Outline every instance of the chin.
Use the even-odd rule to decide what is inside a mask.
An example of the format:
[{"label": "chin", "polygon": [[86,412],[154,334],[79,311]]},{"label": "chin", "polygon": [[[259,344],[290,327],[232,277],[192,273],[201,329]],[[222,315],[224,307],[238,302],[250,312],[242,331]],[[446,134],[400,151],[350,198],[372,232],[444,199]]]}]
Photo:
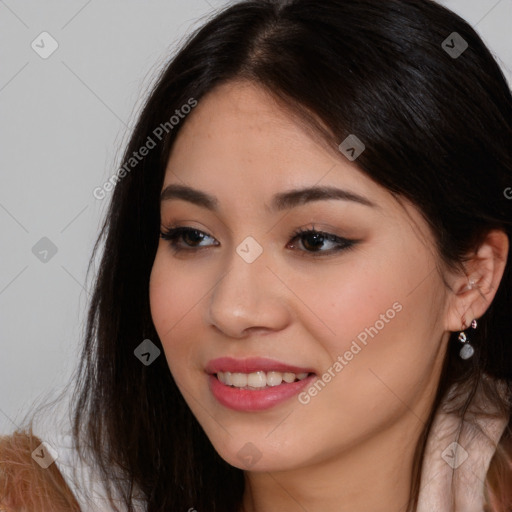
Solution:
[{"label": "chin", "polygon": [[[259,436],[237,436],[229,437],[226,443],[221,444],[217,443],[212,443],[215,449],[222,459],[231,465],[245,471],[251,471],[258,472],[262,471],[271,472],[287,471],[299,467],[305,463],[303,455],[299,450],[293,447],[288,447],[283,449],[281,441],[272,443],[265,439],[266,434]],[[303,456],[299,459],[296,457],[299,452]]]}]

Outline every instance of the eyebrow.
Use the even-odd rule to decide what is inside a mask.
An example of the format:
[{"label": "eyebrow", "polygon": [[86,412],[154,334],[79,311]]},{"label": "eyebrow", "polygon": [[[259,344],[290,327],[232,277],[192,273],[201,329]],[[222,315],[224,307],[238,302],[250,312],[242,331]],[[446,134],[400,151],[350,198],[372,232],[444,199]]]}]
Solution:
[{"label": "eyebrow", "polygon": [[[270,209],[272,211],[281,211],[286,209],[290,209],[309,202],[323,200],[333,200],[331,199],[350,201],[370,207],[379,207],[368,199],[356,193],[330,186],[314,186],[304,188],[291,190],[274,195]],[[216,197],[207,193],[185,185],[177,184],[169,184],[162,192],[160,198],[161,202],[173,199],[179,199],[190,202],[198,206],[214,211],[218,211],[219,207],[219,202]]]}]

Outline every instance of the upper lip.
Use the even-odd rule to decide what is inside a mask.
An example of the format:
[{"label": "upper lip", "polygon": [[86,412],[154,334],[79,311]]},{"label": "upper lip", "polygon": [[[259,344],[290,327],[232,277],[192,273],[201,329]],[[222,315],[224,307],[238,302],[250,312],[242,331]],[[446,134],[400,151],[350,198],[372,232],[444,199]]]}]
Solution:
[{"label": "upper lip", "polygon": [[220,372],[243,373],[253,373],[258,371],[271,372],[269,371],[288,372],[297,374],[300,373],[314,373],[311,368],[294,366],[279,361],[266,358],[261,358],[257,357],[242,359],[237,359],[229,357],[222,357],[209,361],[206,367],[207,374],[214,374]]}]

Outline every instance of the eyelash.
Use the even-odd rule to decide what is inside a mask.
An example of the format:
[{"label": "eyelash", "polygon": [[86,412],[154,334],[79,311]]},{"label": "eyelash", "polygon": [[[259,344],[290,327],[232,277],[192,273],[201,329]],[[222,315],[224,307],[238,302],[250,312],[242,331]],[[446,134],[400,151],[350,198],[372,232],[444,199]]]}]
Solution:
[{"label": "eyelash", "polygon": [[[312,251],[302,250],[304,256],[320,257],[329,255],[354,248],[358,241],[339,237],[333,234],[316,230],[314,226],[310,229],[304,229],[300,228],[293,233],[290,242],[308,235],[317,235],[323,237],[323,241],[336,242],[339,247],[326,251]],[[183,226],[181,227],[168,228],[160,234],[161,238],[168,241],[170,246],[174,253],[183,252],[195,252],[202,249],[212,247],[210,246],[204,246],[194,247],[188,246],[189,248],[185,249],[178,246],[178,240],[185,234],[194,232],[209,237],[214,238],[200,230],[189,227]],[[291,246],[295,249],[295,243]]]}]

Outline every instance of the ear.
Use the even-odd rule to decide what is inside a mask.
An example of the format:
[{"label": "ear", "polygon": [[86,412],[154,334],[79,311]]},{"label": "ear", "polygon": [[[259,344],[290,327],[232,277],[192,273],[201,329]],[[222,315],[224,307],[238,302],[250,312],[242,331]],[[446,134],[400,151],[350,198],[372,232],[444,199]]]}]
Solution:
[{"label": "ear", "polygon": [[507,234],[500,230],[491,230],[487,235],[475,254],[471,255],[464,265],[466,274],[452,277],[451,288],[446,312],[445,327],[447,331],[459,331],[467,328],[473,319],[477,319],[484,315],[494,298],[502,278],[505,269],[509,247],[509,242]]}]

